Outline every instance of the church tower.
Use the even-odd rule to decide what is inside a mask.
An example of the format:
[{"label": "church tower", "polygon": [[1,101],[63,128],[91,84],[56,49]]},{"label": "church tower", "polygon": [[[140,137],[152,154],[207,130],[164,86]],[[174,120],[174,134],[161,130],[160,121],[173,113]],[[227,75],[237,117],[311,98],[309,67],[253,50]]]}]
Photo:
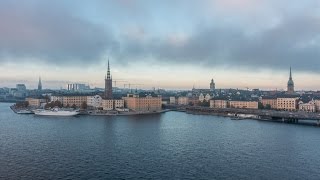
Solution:
[{"label": "church tower", "polygon": [[42,90],[42,86],[41,77],[39,77],[38,87],[38,91],[41,91]]},{"label": "church tower", "polygon": [[287,85],[287,93],[289,94],[293,94],[294,92],[294,83],[292,79],[292,75],[291,68],[290,66],[290,72],[289,79]]},{"label": "church tower", "polygon": [[210,91],[214,91],[215,89],[215,83],[213,79],[212,78],[210,85]]},{"label": "church tower", "polygon": [[105,78],[105,98],[107,99],[111,99],[113,98],[112,89],[112,77],[110,73],[110,69],[109,60],[108,58],[108,65],[107,76]]}]

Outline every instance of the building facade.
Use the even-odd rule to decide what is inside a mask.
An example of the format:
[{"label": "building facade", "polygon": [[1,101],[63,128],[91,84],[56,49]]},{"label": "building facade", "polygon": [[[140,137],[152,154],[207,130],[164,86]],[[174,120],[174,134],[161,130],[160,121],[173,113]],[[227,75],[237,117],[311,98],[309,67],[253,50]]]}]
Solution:
[{"label": "building facade", "polygon": [[258,102],[256,101],[229,101],[229,104],[231,108],[235,108],[250,109],[258,109]]},{"label": "building facade", "polygon": [[170,97],[169,99],[169,103],[172,104],[176,104],[176,98],[174,97]]},{"label": "building facade", "polygon": [[226,100],[210,100],[210,108],[227,108],[228,106],[228,101]]},{"label": "building facade", "polygon": [[162,108],[162,100],[161,96],[154,97],[150,95],[144,96],[146,97],[141,97],[138,95],[132,94],[128,94],[127,97],[123,97],[124,103],[126,108],[128,108],[134,111],[148,112],[155,111],[160,111]]},{"label": "building facade", "polygon": [[26,98],[26,102],[27,101],[29,106],[32,107],[40,107],[42,103],[44,103],[47,101],[44,99],[30,98]]},{"label": "building facade", "polygon": [[316,106],[315,101],[311,100],[313,101],[311,101],[307,103],[299,102],[299,109],[300,111],[311,112],[316,112]]},{"label": "building facade", "polygon": [[77,107],[82,107],[80,106],[84,103],[87,103],[87,96],[63,96],[63,100],[62,103],[64,107],[68,106],[72,106],[75,105]]},{"label": "building facade", "polygon": [[263,98],[262,97],[261,102],[264,107],[265,108],[269,106],[270,106],[271,109],[277,109],[277,99],[275,98],[269,98],[265,99]]},{"label": "building facade", "polygon": [[277,98],[277,109],[279,110],[292,111],[296,111],[298,108],[298,98],[294,97],[291,98],[289,97],[285,98]]},{"label": "building facade", "polygon": [[189,103],[189,97],[178,97],[178,105],[188,105]]},{"label": "building facade", "polygon": [[101,96],[97,95],[93,96],[87,96],[87,105],[93,107],[97,108],[102,107],[102,100],[103,100]]}]

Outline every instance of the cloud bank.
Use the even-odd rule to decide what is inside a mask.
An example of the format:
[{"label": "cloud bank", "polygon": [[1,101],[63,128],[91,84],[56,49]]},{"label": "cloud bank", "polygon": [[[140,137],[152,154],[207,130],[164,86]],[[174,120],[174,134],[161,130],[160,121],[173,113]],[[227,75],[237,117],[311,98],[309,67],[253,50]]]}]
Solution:
[{"label": "cloud bank", "polygon": [[[62,1],[33,1],[22,3],[18,1],[5,0],[0,2],[0,64],[9,60],[18,64],[28,58],[43,63],[52,64],[57,66],[71,64],[82,67],[99,63],[109,56],[114,59],[114,63],[126,64],[133,61],[154,62],[161,64],[166,64],[170,63],[180,65],[187,64],[207,67],[218,66],[246,67],[276,69],[287,69],[290,65],[299,70],[317,72],[320,65],[320,17],[318,12],[320,5],[315,1],[296,2],[287,1],[279,4],[275,1],[262,1],[258,4],[256,0],[234,1],[230,0],[222,1],[218,0],[212,1],[205,0],[188,4],[179,0],[152,4],[145,1],[126,0],[120,1],[93,1],[90,5],[75,1],[66,2]],[[182,8],[173,8],[169,5],[178,6]],[[92,9],[88,12],[84,12],[83,9]]]}]

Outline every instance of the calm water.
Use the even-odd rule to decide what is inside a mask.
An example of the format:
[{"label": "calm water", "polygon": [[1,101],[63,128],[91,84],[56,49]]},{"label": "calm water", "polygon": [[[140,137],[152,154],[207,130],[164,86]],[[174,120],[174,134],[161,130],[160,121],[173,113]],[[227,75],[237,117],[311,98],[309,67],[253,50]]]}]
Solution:
[{"label": "calm water", "polygon": [[262,122],[250,120],[234,121],[227,118],[171,112],[159,115],[152,115],[121,117],[95,117],[85,116],[65,118],[39,117],[32,115],[16,115],[8,108],[9,104],[0,104],[0,179],[136,179],[140,178],[151,179],[320,179],[320,128],[286,124]]}]

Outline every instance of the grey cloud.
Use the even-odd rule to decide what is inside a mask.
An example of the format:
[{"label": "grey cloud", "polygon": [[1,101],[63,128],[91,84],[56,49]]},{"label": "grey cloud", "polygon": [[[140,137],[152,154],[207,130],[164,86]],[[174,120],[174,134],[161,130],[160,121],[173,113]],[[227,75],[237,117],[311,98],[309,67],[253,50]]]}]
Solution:
[{"label": "grey cloud", "polygon": [[58,3],[51,3],[48,1],[37,4],[18,3],[17,1],[2,1],[0,5],[0,61],[6,59],[20,59],[29,58],[38,59],[40,62],[54,64],[79,63],[79,64],[94,60],[99,60],[104,53],[106,53],[106,49],[112,50],[116,46],[116,42],[113,37],[112,33],[101,26],[79,18],[74,16],[66,10],[60,7]]},{"label": "grey cloud", "polygon": [[224,65],[236,67],[246,67],[278,69],[286,69],[290,65],[299,70],[305,71],[305,70],[317,72],[320,65],[320,18],[312,16],[304,16],[285,19],[279,24],[270,29],[265,30],[253,35],[247,35],[243,29],[238,29],[225,27],[221,28],[217,27],[207,28],[203,28],[199,27],[197,32],[191,35],[186,42],[180,46],[176,46],[170,43],[164,38],[151,38],[147,41],[133,41],[129,39],[121,44],[121,55],[115,54],[120,60],[126,60],[131,58],[140,59],[155,59],[163,63],[172,63],[181,64],[185,63],[194,64],[202,64],[205,66],[219,66]]}]

